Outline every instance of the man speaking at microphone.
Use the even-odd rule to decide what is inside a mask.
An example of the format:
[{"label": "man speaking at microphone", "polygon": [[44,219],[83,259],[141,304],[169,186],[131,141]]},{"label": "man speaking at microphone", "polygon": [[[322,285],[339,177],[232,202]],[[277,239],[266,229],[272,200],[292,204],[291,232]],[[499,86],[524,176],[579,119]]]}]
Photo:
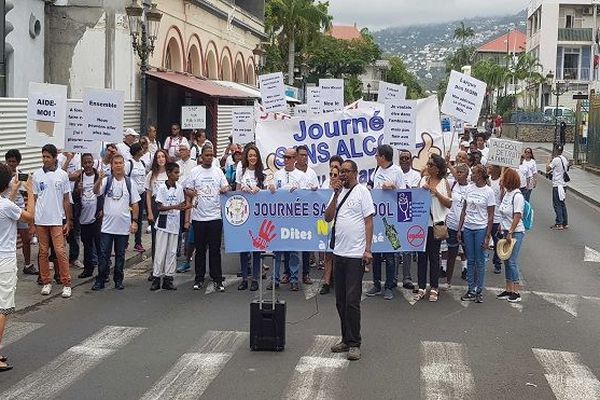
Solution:
[{"label": "man speaking at microphone", "polygon": [[360,347],[361,343],[360,326],[360,308],[364,267],[363,263],[368,264],[373,260],[371,249],[373,233],[373,216],[375,211],[371,194],[365,186],[359,185],[357,180],[358,170],[355,162],[350,160],[342,164],[339,178],[332,179],[331,183],[334,193],[325,212],[325,220],[329,222],[333,221],[330,246],[334,255],[334,274],[336,305],[341,322],[342,340],[331,348],[331,352],[348,352],[347,360],[359,360],[361,356]]}]

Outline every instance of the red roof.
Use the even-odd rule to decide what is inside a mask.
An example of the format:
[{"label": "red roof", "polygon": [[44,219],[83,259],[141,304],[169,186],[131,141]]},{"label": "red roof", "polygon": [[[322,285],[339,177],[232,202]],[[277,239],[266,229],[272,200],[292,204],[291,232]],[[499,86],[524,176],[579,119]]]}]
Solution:
[{"label": "red roof", "polygon": [[149,77],[158,79],[164,81],[186,88],[193,90],[211,97],[228,98],[249,99],[254,97],[247,92],[217,84],[208,80],[201,79],[194,76],[175,72],[149,71],[146,73]]},{"label": "red roof", "polygon": [[478,48],[478,52],[485,53],[523,53],[526,49],[526,35],[522,32],[518,30],[513,30],[485,44]]},{"label": "red roof", "polygon": [[337,39],[346,40],[360,39],[363,37],[358,29],[357,29],[356,25],[350,26],[337,25],[333,25],[327,33],[331,36]]}]

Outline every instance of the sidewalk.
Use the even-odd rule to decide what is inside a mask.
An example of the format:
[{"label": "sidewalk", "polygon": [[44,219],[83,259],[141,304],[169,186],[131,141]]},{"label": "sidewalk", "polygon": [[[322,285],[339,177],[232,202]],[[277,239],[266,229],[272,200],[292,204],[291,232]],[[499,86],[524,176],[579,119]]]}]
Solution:
[{"label": "sidewalk", "polygon": [[[600,207],[600,176],[591,172],[585,171],[576,165],[570,167],[569,173],[571,180],[568,184],[569,190],[594,205]],[[536,159],[538,167],[538,171],[545,176],[546,171],[545,169],[548,158],[551,157],[552,147],[552,143],[524,143],[524,147],[531,147],[534,151],[534,155]],[[573,158],[573,144],[566,143],[563,154],[570,162]]]}]

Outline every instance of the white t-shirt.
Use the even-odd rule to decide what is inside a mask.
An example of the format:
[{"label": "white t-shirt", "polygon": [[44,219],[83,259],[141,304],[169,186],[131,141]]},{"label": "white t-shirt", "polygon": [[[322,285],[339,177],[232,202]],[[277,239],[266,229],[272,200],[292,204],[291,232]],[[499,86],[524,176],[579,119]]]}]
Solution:
[{"label": "white t-shirt", "polygon": [[[369,216],[375,213],[373,201],[370,191],[363,185],[357,184],[339,210],[335,224],[335,246],[333,250],[334,255],[351,258],[362,258],[365,251],[366,243],[366,229],[364,219]],[[339,205],[349,189],[343,188],[339,195],[337,200]]]},{"label": "white t-shirt", "polygon": [[[446,221],[447,216],[450,210],[442,204],[437,196],[431,195],[431,213],[429,219],[429,224],[428,226],[432,227],[434,221],[437,223],[442,221]],[[449,191],[450,187],[448,180],[444,178],[440,180],[436,188],[439,193],[447,197],[451,196],[450,195]],[[418,186],[422,188],[428,181],[428,177],[423,177],[420,182]]]},{"label": "white t-shirt", "polygon": [[553,187],[566,186],[566,184],[564,181],[563,175],[565,171],[565,168],[568,168],[568,161],[563,155],[555,157],[551,162],[550,165],[552,168],[552,183]]},{"label": "white t-shirt", "polygon": [[406,189],[406,184],[404,174],[401,168],[395,164],[391,164],[388,168],[383,168],[379,167],[376,171],[373,178],[373,189],[382,189],[384,183],[391,183],[395,185],[397,189]]},{"label": "white t-shirt", "polygon": [[494,192],[494,194],[496,202],[497,207],[496,205],[494,212],[494,218],[493,222],[494,224],[499,223],[501,219],[498,206],[500,203],[502,199],[502,189],[500,183],[500,178],[494,180],[490,178],[490,182],[491,184],[490,186]]},{"label": "white t-shirt", "polygon": [[149,158],[152,159],[153,155],[157,152],[159,148],[159,144],[157,140],[153,141],[150,141],[150,139],[148,139],[148,150]]},{"label": "white t-shirt", "polygon": [[62,226],[65,215],[63,204],[64,195],[69,194],[71,188],[68,177],[67,172],[59,168],[54,171],[44,172],[43,168],[40,168],[33,173],[33,192],[37,197],[35,212],[35,225],[46,226]]},{"label": "white t-shirt", "polygon": [[487,207],[496,205],[495,195],[493,189],[489,186],[478,187],[474,184],[470,185],[465,197],[466,205],[466,210],[463,228],[474,230],[484,229],[487,228],[488,218],[488,212]]},{"label": "white t-shirt", "polygon": [[[66,171],[68,175],[69,175],[81,169],[81,156],[79,153],[75,153],[73,158],[70,161],[67,167]],[[63,153],[57,155],[57,167],[63,169],[63,166],[66,161],[66,157]],[[70,181],[71,191],[74,191],[75,181]]]},{"label": "white t-shirt", "polygon": [[163,171],[158,174],[153,180],[152,177],[152,172],[149,172],[146,176],[144,186],[145,190],[150,191],[153,197],[155,197],[159,187],[168,179],[167,174]]},{"label": "white t-shirt", "polygon": [[197,165],[196,161],[190,158],[186,161],[180,160],[177,161],[178,166],[179,164],[180,170],[179,181],[181,185],[185,185],[185,181],[190,174],[193,168],[195,168]]},{"label": "white t-shirt", "polygon": [[190,175],[186,180],[185,187],[195,189],[196,195],[192,204],[194,207],[191,214],[194,221],[211,221],[221,219],[220,196],[220,189],[229,185],[222,170],[213,166],[206,168],[200,165],[196,167],[191,171]]},{"label": "white t-shirt", "polygon": [[17,206],[17,205],[6,198],[0,196],[0,258],[16,258],[16,252],[17,222],[20,218],[23,210]]},{"label": "white t-shirt", "polygon": [[487,163],[487,161],[489,153],[489,148],[486,146],[485,145],[483,149],[478,149],[481,153],[482,155],[481,160],[481,164],[485,166]]},{"label": "white t-shirt", "polygon": [[[524,160],[522,164],[526,165],[529,167],[531,174],[532,178],[533,176],[534,178],[537,173],[537,165],[536,160],[532,159],[528,160]],[[531,183],[529,189],[533,189],[534,179],[533,179],[529,182]]]},{"label": "white t-shirt", "polygon": [[154,153],[148,152],[145,153],[145,154],[140,157],[140,160],[144,162],[146,171],[146,173],[150,171],[151,169],[153,158]]},{"label": "white t-shirt", "polygon": [[291,188],[302,189],[307,188],[307,182],[305,173],[295,168],[294,170],[290,171],[283,169],[276,171],[273,178],[273,183],[276,189],[283,189],[290,190]]},{"label": "white t-shirt", "polygon": [[170,136],[166,138],[163,149],[164,148],[172,159],[175,160],[179,159],[179,148],[182,143],[189,145],[188,140],[184,137],[180,136],[174,137]]},{"label": "white t-shirt", "polygon": [[530,166],[524,162],[522,163],[521,163],[517,169],[520,179],[520,188],[526,188],[527,186],[527,179],[529,179],[533,177],[532,171]]},{"label": "white t-shirt", "polygon": [[[247,187],[253,189],[258,187],[258,180],[257,182],[255,171],[248,168],[244,171],[241,163],[239,163],[236,170],[236,184],[240,184],[243,187]],[[264,180],[263,183],[264,185]]]},{"label": "white t-shirt", "polygon": [[80,218],[80,224],[91,224],[96,221],[97,200],[97,196],[95,195],[93,190],[94,186],[94,181],[95,175],[93,174],[89,176],[82,172],[82,183],[81,202],[82,206]]},{"label": "white t-shirt", "polygon": [[[130,205],[139,202],[140,198],[135,182],[131,180],[131,195],[128,191],[125,179],[119,180],[113,178],[111,186],[106,192],[104,199],[103,216],[101,232],[116,235],[129,235],[131,222],[132,224],[130,209]],[[106,187],[108,178],[104,177],[102,182],[100,193],[104,194]]]},{"label": "white t-shirt", "polygon": [[315,187],[319,188],[319,183],[317,174],[316,173],[311,167],[307,166],[307,170],[305,172],[304,171],[307,188],[313,189],[311,188]]},{"label": "white t-shirt", "polygon": [[[512,226],[514,213],[520,213],[523,218],[524,206],[524,197],[518,188],[510,192],[505,194],[499,207],[499,211],[501,218],[500,225],[502,230],[510,230],[511,226]],[[522,219],[521,219],[514,232],[524,232],[525,228]]]},{"label": "white t-shirt", "polygon": [[467,193],[469,189],[470,184],[460,185],[456,180],[451,184],[452,196],[452,206],[446,218],[446,223],[449,229],[457,230],[461,215],[464,201]]},{"label": "white t-shirt", "polygon": [[[183,186],[177,183],[175,187],[167,187],[166,183],[159,186],[157,195],[156,196],[156,202],[160,203],[164,206],[170,206],[177,205],[185,201],[185,198]],[[155,224],[155,229],[163,231],[172,234],[179,234],[180,230],[180,210],[170,210],[168,211],[160,211]],[[159,221],[162,215],[167,215],[166,224],[164,228],[159,227]]]},{"label": "white t-shirt", "polygon": [[133,158],[125,162],[125,175],[129,177],[133,182],[134,180],[138,189],[138,193],[141,195],[144,191],[146,176],[147,176],[145,162],[141,161],[143,160],[136,161]]},{"label": "white t-shirt", "polygon": [[421,176],[420,172],[411,168],[408,172],[403,172],[405,181],[407,186],[410,188],[415,188],[419,186],[419,181],[420,183]]},{"label": "white t-shirt", "polygon": [[130,146],[123,142],[116,144],[116,147],[119,154],[122,155],[125,161],[126,162],[131,159],[132,159],[132,156],[130,150]]}]

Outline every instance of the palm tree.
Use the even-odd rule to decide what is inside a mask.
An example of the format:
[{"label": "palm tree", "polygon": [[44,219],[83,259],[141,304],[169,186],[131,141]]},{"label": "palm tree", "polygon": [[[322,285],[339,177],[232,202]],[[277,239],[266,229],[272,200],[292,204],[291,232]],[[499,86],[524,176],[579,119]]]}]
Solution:
[{"label": "palm tree", "polygon": [[459,40],[461,43],[461,47],[464,48],[465,44],[465,42],[467,39],[475,36],[475,33],[472,27],[466,27],[464,23],[465,22],[461,22],[459,27],[456,28],[454,32],[453,38]]},{"label": "palm tree", "polygon": [[503,66],[488,60],[483,60],[474,65],[472,75],[476,78],[486,83],[487,85],[486,104],[490,114],[492,111],[492,106],[494,102],[494,95],[495,91],[497,96],[498,89],[504,86],[508,70]]},{"label": "palm tree", "polygon": [[286,41],[288,45],[288,83],[293,86],[294,80],[294,66],[296,51],[296,41],[300,38],[307,40],[315,35],[323,29],[328,29],[331,24],[332,18],[328,13],[328,2],[322,3],[321,2],[315,3],[314,0],[272,0],[268,3],[270,8],[270,14],[272,18],[272,27],[274,31],[280,31],[280,38]]}]

